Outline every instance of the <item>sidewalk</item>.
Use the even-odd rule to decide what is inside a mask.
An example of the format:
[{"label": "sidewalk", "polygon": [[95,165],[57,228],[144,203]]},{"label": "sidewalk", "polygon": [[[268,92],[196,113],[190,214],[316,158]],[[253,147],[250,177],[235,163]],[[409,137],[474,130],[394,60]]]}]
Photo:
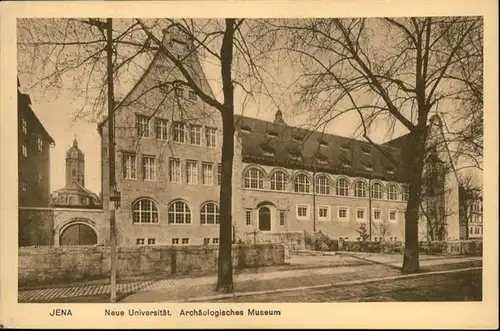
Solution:
[{"label": "sidewalk", "polygon": [[[402,260],[402,255],[369,254],[362,256],[358,255],[354,256],[341,254],[334,256],[294,256],[289,265],[237,271],[233,276],[235,292],[262,291],[276,290],[294,287],[311,286],[354,280],[396,276],[402,274],[399,270]],[[216,281],[216,274],[207,276],[138,281],[118,284],[117,291],[120,302],[131,302],[186,301],[196,297],[213,295]],[[19,302],[109,302],[110,284],[89,284],[86,285],[59,287],[19,291]],[[423,257],[420,264],[422,271],[429,271],[453,269],[475,266],[481,266],[481,258],[469,257],[454,258],[440,257]]]}]

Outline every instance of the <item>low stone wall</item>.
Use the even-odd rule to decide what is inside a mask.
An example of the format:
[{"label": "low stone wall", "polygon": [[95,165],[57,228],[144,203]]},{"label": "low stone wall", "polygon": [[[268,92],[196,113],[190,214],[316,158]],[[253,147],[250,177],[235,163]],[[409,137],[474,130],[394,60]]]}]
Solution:
[{"label": "low stone wall", "polygon": [[[97,246],[78,246],[62,247],[19,247],[18,266],[18,280],[19,286],[29,286],[53,283],[64,283],[76,281],[99,279],[110,277],[110,268],[109,247]],[[141,246],[117,247],[117,277],[123,278],[147,275],[162,275],[166,277],[176,274],[188,274],[198,271],[217,271],[218,246],[206,245],[204,246]],[[233,245],[232,252],[233,266],[237,269],[284,264],[285,254],[283,245],[273,244],[259,244],[257,245]]]},{"label": "low stone wall", "polygon": [[288,256],[290,252],[294,252],[300,250],[305,250],[305,239],[303,231],[283,232],[272,232],[268,233],[259,231],[257,232],[246,232],[239,234],[239,238],[243,243],[248,244],[279,244],[284,245],[285,249],[285,254]]}]

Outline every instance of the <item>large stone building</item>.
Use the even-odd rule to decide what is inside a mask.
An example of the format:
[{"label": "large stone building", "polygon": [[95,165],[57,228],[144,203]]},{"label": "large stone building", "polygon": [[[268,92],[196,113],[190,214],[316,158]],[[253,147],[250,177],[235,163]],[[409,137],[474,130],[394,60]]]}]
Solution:
[{"label": "large stone building", "polygon": [[[278,111],[274,122],[240,116],[236,116],[233,174],[232,211],[235,238],[245,240],[253,235],[286,234],[276,238],[286,238],[287,233],[320,231],[334,239],[360,240],[360,228],[371,229],[372,240],[404,241],[404,212],[408,193],[403,169],[394,167],[384,155],[389,152],[394,158],[401,158],[400,151],[408,135],[375,148],[367,142],[305,130],[287,125],[282,113]],[[157,55],[135,86],[120,104],[115,116],[116,161],[117,189],[121,194],[120,206],[116,215],[117,236],[119,245],[166,244],[218,244],[220,165],[222,140],[220,115],[201,101],[194,92],[178,86],[154,88],[160,82],[182,80],[181,74],[162,56]],[[446,227],[441,239],[450,240],[459,238],[458,211],[458,186],[453,171],[440,172],[440,179],[449,194],[446,199],[439,200],[450,213],[439,213],[434,216]],[[109,164],[107,119],[98,125],[102,143],[102,201],[105,212],[109,209],[110,199],[108,171]],[[213,95],[196,55],[193,51],[187,58],[188,70],[206,94]],[[165,45],[181,52],[190,49],[190,42],[171,37],[167,32],[164,38]],[[440,139],[440,120],[434,116],[429,125],[431,145]],[[446,152],[436,146],[432,164],[446,161]],[[425,229],[420,240],[428,239],[428,228],[424,222],[420,227]],[[132,102],[142,95],[140,104]],[[162,107],[156,108],[163,99]]]},{"label": "large stone building", "polygon": [[55,142],[40,121],[33,110],[30,96],[20,91],[20,83],[18,78],[18,165],[19,207],[48,207],[50,203],[50,148],[54,146]]}]

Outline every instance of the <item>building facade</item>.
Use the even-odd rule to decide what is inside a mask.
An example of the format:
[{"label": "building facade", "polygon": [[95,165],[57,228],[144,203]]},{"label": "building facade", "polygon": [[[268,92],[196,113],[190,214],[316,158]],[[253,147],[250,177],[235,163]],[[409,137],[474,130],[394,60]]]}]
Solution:
[{"label": "building facade", "polygon": [[473,239],[483,239],[483,204],[482,195],[478,190],[467,188],[461,186],[459,191],[460,207],[460,239],[466,240]]},{"label": "building facade", "polygon": [[18,201],[20,207],[48,207],[50,204],[50,148],[56,144],[36,115],[32,108],[31,99],[28,94],[23,93],[19,90],[20,84],[18,78],[18,186]]},{"label": "building facade", "polygon": [[[362,233],[370,233],[371,240],[404,241],[404,214],[408,192],[404,170],[396,167],[386,157],[387,153],[396,158],[401,158],[400,152],[402,139],[375,147],[366,142],[302,129],[287,125],[281,112],[277,110],[275,122],[235,115],[235,134],[232,201],[233,233],[235,240],[258,234],[320,231],[334,239],[362,240]],[[165,59],[157,55],[134,88],[120,104],[115,115],[116,167],[116,186],[122,197],[116,213],[117,238],[119,245],[217,244],[219,240],[219,215],[220,163],[222,140],[220,115],[216,110],[205,105],[194,92],[181,86],[163,86],[157,82],[183,80],[182,75]],[[446,240],[458,239],[458,205],[453,197],[456,193],[456,179],[450,171],[441,175],[452,197],[443,202],[448,209],[456,209],[456,213],[441,215],[447,230],[443,235]],[[105,211],[110,209],[108,140],[107,119],[98,125],[102,143],[102,160],[103,206]],[[213,95],[197,57],[192,53],[188,59],[190,71],[206,94]],[[165,46],[189,50],[189,42],[179,42],[165,33]],[[438,118],[434,118],[429,126],[431,133],[439,132],[440,124]],[[139,95],[143,96],[140,106],[128,100],[137,100]],[[438,150],[437,158],[444,158],[447,154]],[[428,237],[427,230],[421,236],[421,241]]]}]

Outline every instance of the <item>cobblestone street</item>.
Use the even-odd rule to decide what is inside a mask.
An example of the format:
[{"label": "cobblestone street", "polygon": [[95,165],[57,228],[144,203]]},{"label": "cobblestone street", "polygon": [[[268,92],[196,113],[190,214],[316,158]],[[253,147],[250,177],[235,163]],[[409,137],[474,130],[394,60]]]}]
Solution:
[{"label": "cobblestone street", "polygon": [[214,300],[209,302],[367,302],[374,301],[378,302],[405,301],[482,301],[482,270],[470,270],[458,272],[435,275],[427,275],[416,278],[374,282],[373,283],[316,289],[310,289],[297,291],[279,292],[225,299]]}]

